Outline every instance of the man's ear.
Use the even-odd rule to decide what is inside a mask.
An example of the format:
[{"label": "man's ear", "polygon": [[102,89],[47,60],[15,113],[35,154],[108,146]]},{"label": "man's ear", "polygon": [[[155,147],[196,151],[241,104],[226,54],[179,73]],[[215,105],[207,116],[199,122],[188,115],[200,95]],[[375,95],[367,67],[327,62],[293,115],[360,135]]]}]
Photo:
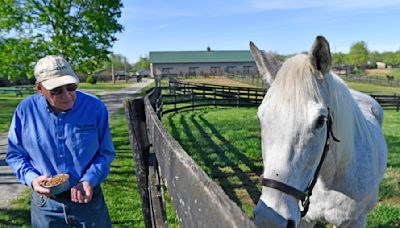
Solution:
[{"label": "man's ear", "polygon": [[37,90],[39,94],[43,95],[43,87],[40,83],[36,83],[35,85],[36,89]]}]

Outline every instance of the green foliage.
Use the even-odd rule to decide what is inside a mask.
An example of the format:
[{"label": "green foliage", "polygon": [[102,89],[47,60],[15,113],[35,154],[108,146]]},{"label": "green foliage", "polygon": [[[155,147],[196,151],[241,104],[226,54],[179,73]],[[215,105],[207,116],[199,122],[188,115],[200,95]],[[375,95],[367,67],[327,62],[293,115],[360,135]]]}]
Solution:
[{"label": "green foliage", "polygon": [[138,61],[134,64],[133,69],[134,71],[145,70],[149,70],[150,68],[150,63],[148,57],[140,57]]},{"label": "green foliage", "polygon": [[120,54],[115,54],[111,53],[109,56],[108,61],[104,63],[104,68],[106,69],[110,69],[111,71],[112,67],[114,67],[114,71],[120,70],[124,70],[129,71],[132,67],[128,62],[127,58],[124,56]]},{"label": "green foliage", "polygon": [[45,45],[41,36],[34,36],[36,37],[23,38],[7,38],[3,39],[0,43],[0,76],[3,74],[7,75],[9,79],[18,79],[29,78],[33,76],[32,64],[37,60],[37,56],[40,55],[40,51],[43,47]]},{"label": "green foliage", "polygon": [[91,75],[87,77],[86,82],[87,83],[92,84],[96,84],[97,80],[96,77],[95,77],[92,75]]},{"label": "green foliage", "polygon": [[367,45],[364,41],[360,41],[355,43],[351,46],[349,56],[349,60],[351,64],[357,67],[363,66],[363,65],[367,64],[368,58],[368,52]]},{"label": "green foliage", "polygon": [[[108,59],[108,55],[113,44],[117,40],[115,34],[122,31],[123,27],[117,21],[121,16],[121,10],[122,4],[120,0],[112,1],[105,0],[89,1],[72,0],[68,1],[26,0],[19,1],[5,0],[0,5],[0,37],[1,41],[0,50],[0,72],[5,72],[11,77],[15,78],[22,74],[28,75],[32,68],[31,64],[39,58],[49,54],[54,54],[61,55],[76,68],[85,73],[91,73]],[[21,68],[22,73],[17,70],[7,70],[7,68]]]},{"label": "green foliage", "polygon": [[339,52],[340,53],[334,53],[332,54],[333,58],[333,63],[336,64],[340,65],[345,64],[349,64],[348,55],[347,55],[343,53]]}]

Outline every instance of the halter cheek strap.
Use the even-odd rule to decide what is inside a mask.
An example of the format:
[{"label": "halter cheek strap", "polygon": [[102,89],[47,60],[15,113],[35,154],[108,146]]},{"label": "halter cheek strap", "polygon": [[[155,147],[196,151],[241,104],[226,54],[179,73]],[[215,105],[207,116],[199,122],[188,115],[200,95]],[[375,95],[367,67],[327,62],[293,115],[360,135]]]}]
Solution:
[{"label": "halter cheek strap", "polygon": [[337,142],[341,142],[333,135],[331,126],[332,124],[332,118],[331,118],[329,109],[328,107],[328,112],[327,133],[326,140],[323,152],[319,163],[314,174],[313,178],[308,186],[305,191],[301,191],[293,187],[281,182],[261,176],[260,181],[263,186],[273,188],[292,196],[298,200],[300,200],[302,204],[303,210],[301,210],[301,217],[304,217],[308,211],[310,202],[309,199],[312,195],[312,191],[317,181],[320,170],[324,161],[329,150],[329,139],[331,136],[333,140]]}]

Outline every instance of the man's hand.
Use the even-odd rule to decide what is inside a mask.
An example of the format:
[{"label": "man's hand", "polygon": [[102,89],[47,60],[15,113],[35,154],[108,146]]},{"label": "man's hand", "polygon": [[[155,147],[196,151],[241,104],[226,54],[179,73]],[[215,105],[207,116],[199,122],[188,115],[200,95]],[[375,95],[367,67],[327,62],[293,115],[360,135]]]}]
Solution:
[{"label": "man's hand", "polygon": [[44,176],[39,176],[34,179],[33,178],[32,185],[33,190],[40,194],[47,195],[45,196],[49,197],[51,196],[50,191],[49,189],[42,186],[43,182],[47,181],[49,178],[48,176],[42,175]]},{"label": "man's hand", "polygon": [[93,194],[93,188],[89,182],[87,181],[83,181],[71,188],[71,201],[78,203],[87,203],[91,201]]}]

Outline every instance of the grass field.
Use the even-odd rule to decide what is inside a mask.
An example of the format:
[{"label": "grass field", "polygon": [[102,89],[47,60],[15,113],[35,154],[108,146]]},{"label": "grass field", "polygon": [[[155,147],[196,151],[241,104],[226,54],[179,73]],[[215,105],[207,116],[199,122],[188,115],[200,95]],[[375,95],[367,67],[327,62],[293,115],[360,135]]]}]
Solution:
[{"label": "grass field", "polygon": [[352,88],[352,89],[364,92],[370,92],[383,93],[392,94],[397,93],[395,94],[400,94],[400,87],[392,86],[377,85],[373,84],[359,82],[351,81],[347,81],[346,84],[347,82],[348,87]]},{"label": "grass field", "polygon": [[[173,115],[164,116],[163,123],[174,138],[178,140],[183,147],[211,178],[221,185],[227,195],[235,202],[251,217],[253,214],[252,209],[258,201],[261,189],[258,179],[262,171],[262,163],[260,140],[260,130],[255,108],[243,108],[213,109],[200,109],[193,112],[184,112]],[[374,212],[370,214],[368,227],[395,227],[400,225],[400,189],[398,181],[400,177],[400,153],[399,149],[400,139],[400,112],[385,111],[384,132],[389,148],[389,167],[385,174],[385,178],[381,186],[380,200]]]},{"label": "grass field", "polygon": [[394,76],[395,79],[400,79],[400,69],[396,68],[397,69],[392,68],[394,69],[369,69],[365,70],[365,74],[368,76],[376,76],[381,77],[385,79],[386,79],[386,75],[389,75]]},{"label": "grass field", "polygon": [[95,84],[84,83],[83,81],[83,83],[79,83],[79,89],[87,89],[106,90],[119,90],[130,86],[133,83],[128,83],[122,82],[124,83],[119,82],[114,84],[115,83],[108,82],[104,83],[100,82]]}]

